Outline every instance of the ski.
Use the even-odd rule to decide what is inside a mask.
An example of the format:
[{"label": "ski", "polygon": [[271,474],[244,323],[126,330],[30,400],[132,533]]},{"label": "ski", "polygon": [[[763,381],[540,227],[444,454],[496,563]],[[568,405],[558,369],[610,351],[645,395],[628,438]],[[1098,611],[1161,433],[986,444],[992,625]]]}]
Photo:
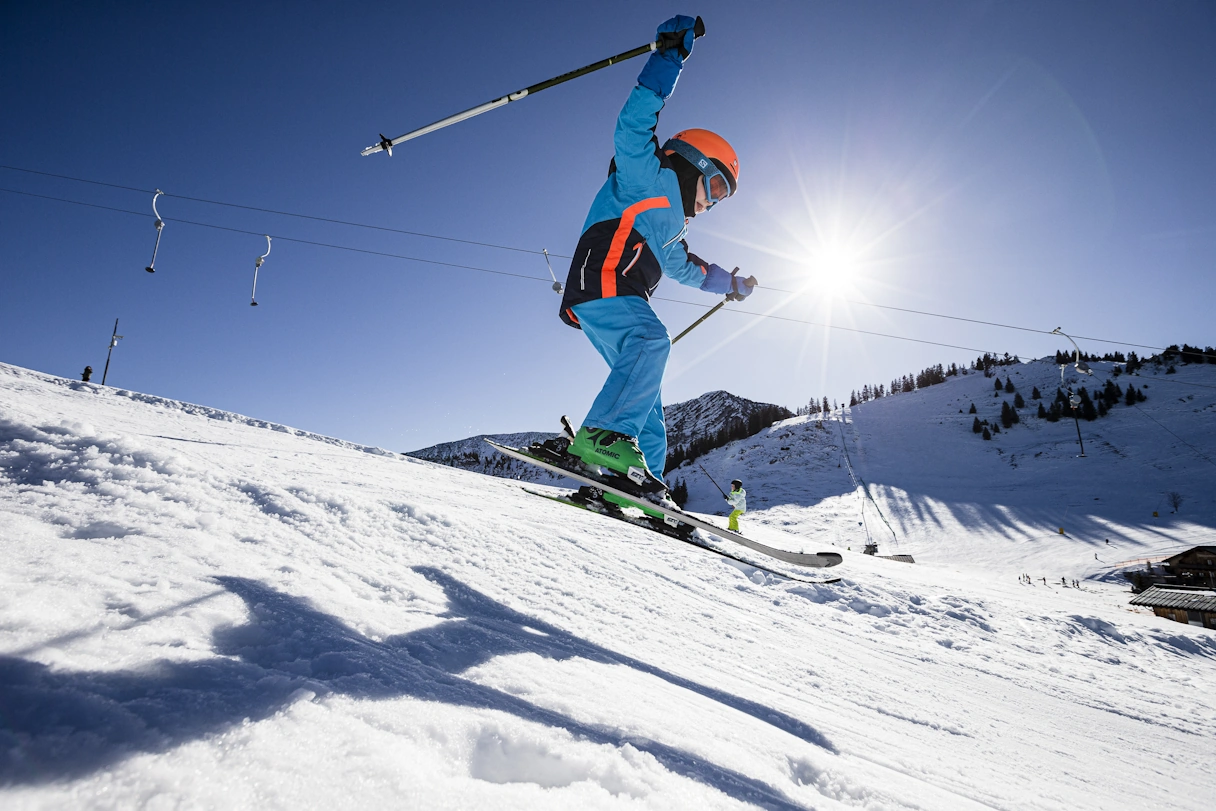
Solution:
[{"label": "ski", "polygon": [[841,578],[812,579],[766,566],[700,542],[690,532],[683,532],[664,523],[644,517],[634,518],[618,510],[598,509],[593,505],[581,503],[563,495],[555,495],[525,488],[524,492],[623,522],[635,526],[662,534],[670,538],[778,577],[804,584],[823,585],[840,582]]},{"label": "ski", "polygon": [[552,472],[569,477],[624,499],[644,502],[647,509],[652,509],[672,520],[699,528],[724,540],[732,542],[778,560],[796,565],[820,568],[838,565],[844,560],[838,552],[809,553],[788,551],[768,546],[716,525],[709,521],[681,510],[648,500],[624,478],[596,475],[571,456],[548,448],[521,449],[502,445],[486,438],[487,443],[504,455],[539,466]]}]

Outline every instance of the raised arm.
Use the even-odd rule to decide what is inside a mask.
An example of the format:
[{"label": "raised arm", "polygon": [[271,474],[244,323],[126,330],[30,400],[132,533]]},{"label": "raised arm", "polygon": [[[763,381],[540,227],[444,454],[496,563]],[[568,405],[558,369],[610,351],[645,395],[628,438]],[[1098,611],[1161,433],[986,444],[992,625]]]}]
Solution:
[{"label": "raised arm", "polygon": [[614,139],[614,148],[619,182],[627,186],[640,186],[652,183],[659,170],[659,161],[654,152],[658,146],[655,134],[659,113],[674,89],[685,59],[690,55],[695,38],[694,30],[696,19],[678,14],[661,24],[656,31],[656,41],[674,43],[671,47],[652,53],[638,78],[638,85],[633,89],[618,118]]}]

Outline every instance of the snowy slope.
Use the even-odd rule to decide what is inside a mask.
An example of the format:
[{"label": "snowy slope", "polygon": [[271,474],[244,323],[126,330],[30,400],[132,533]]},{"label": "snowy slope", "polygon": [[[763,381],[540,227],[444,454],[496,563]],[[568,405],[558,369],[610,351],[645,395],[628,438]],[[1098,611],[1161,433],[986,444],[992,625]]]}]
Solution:
[{"label": "snowy slope", "polygon": [[[969,379],[854,409],[850,422],[823,431],[794,420],[752,439],[791,449],[744,477],[774,489],[783,471],[791,501],[759,510],[754,519],[846,540],[858,517],[857,496],[829,450],[844,443],[918,565],[846,554],[839,585],[806,587],[762,576],[659,536],[524,494],[517,484],[199,407],[0,366],[0,803],[6,808],[236,807],[585,808],[1209,808],[1216,784],[1210,753],[1216,726],[1216,641],[1210,633],[1127,610],[1125,590],[1091,579],[1082,590],[1020,585],[1004,568],[1038,507],[1006,457],[967,432],[933,457],[900,464],[881,446],[904,426],[950,417],[942,407]],[[1145,525],[1137,550],[1211,526],[1195,494],[1196,514]],[[1134,514],[1140,484],[1110,473],[1105,498]],[[1064,444],[1027,428],[1026,438],[1053,449],[1058,482],[1076,481]],[[1116,430],[1118,414],[1091,425],[1124,454],[1149,446]],[[966,499],[959,472],[934,468],[962,456],[983,496]],[[763,458],[745,442],[728,449],[744,465]],[[1098,511],[1087,504],[1076,519],[1098,527]],[[1067,536],[1058,545],[1089,550],[1090,539]],[[1188,465],[1163,447],[1156,463]],[[996,520],[1008,500],[1015,530]]]}]

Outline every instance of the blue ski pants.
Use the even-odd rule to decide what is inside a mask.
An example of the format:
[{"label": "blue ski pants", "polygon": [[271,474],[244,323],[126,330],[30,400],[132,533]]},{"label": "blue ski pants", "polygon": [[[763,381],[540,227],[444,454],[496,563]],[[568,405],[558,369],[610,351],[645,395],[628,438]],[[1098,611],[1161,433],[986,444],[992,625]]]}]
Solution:
[{"label": "blue ski pants", "polygon": [[573,307],[583,332],[610,367],[610,374],[583,422],[585,426],[612,430],[635,437],[651,471],[662,478],[666,458],[667,442],[661,400],[661,385],[671,346],[669,334],[646,300],[637,296],[618,296],[588,301]]}]

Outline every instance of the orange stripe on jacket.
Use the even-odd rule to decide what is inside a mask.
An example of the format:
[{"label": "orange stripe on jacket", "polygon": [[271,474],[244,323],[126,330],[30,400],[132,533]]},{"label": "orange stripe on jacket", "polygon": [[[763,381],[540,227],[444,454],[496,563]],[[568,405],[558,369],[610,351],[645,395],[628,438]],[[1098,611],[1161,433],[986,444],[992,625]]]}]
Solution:
[{"label": "orange stripe on jacket", "polygon": [[615,232],[601,272],[601,294],[604,298],[616,296],[616,267],[620,260],[636,217],[646,211],[656,208],[670,208],[670,201],[664,196],[641,200],[625,209],[622,213],[618,227]]}]

